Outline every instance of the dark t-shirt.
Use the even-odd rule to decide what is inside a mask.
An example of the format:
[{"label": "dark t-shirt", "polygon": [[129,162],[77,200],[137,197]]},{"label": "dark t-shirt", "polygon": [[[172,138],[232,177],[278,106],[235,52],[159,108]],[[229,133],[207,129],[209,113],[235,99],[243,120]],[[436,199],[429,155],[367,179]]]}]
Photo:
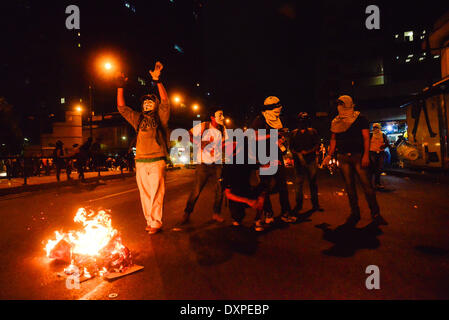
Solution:
[{"label": "dark t-shirt", "polygon": [[340,133],[336,133],[336,146],[337,152],[342,153],[363,153],[364,149],[364,146],[362,132],[363,129],[369,129],[369,123],[367,119],[363,116],[359,115],[355,122],[351,125],[347,131]]},{"label": "dark t-shirt", "polygon": [[[297,152],[310,150],[317,146],[319,146],[320,142],[318,134],[316,130],[312,128],[308,128],[303,133],[298,129],[293,131],[290,142],[290,149],[292,152],[295,159],[297,158],[296,153]],[[304,156],[304,159],[308,162],[315,160],[316,156],[315,151]]]},{"label": "dark t-shirt", "polygon": [[[266,134],[270,134],[270,129],[274,129],[267,124],[265,119],[263,115],[259,114],[253,121],[250,127],[256,131],[256,133],[258,129],[266,129]],[[270,140],[271,138],[265,140],[266,146],[266,153],[269,154],[270,146]],[[277,160],[281,161],[282,165],[283,163],[282,151],[281,151],[278,146],[278,155]],[[263,142],[263,141],[257,143],[257,145]],[[258,149],[257,147],[257,153],[255,154],[258,154]]]}]

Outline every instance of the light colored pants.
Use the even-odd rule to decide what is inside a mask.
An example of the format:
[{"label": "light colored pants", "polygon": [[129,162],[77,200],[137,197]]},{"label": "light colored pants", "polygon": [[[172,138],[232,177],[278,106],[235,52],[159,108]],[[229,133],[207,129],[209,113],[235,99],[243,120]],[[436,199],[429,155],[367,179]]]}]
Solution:
[{"label": "light colored pants", "polygon": [[153,228],[160,228],[162,225],[162,218],[165,189],[165,172],[166,164],[164,160],[149,163],[141,162],[136,162],[136,178],[139,190],[144,215],[147,221],[147,225]]}]

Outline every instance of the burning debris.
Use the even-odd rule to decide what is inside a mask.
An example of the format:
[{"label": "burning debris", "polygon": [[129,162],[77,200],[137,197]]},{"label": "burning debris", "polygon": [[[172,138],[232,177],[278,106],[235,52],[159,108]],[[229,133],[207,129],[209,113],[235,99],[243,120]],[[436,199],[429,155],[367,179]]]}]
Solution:
[{"label": "burning debris", "polygon": [[71,231],[67,233],[55,232],[55,239],[47,242],[45,249],[48,258],[63,261],[70,263],[68,267],[63,270],[66,276],[77,274],[85,279],[89,279],[98,276],[105,276],[115,273],[124,274],[135,268],[133,264],[131,252],[127,247],[123,245],[121,237],[117,230],[112,227],[111,220],[111,216],[103,210],[96,211],[79,208],[75,216],[74,221],[83,225],[82,231]]}]

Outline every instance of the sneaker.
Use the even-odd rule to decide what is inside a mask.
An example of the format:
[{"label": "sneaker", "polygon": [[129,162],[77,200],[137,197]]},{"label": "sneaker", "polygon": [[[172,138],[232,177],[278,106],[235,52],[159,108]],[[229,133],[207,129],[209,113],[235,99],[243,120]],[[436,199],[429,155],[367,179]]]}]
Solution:
[{"label": "sneaker", "polygon": [[265,222],[265,223],[269,225],[270,224],[274,222],[274,218],[272,217],[266,217]]},{"label": "sneaker", "polygon": [[224,222],[224,218],[221,217],[221,215],[215,213],[212,215],[212,219],[219,223],[220,223]]},{"label": "sneaker", "polygon": [[297,218],[296,217],[291,215],[286,215],[286,214],[281,216],[281,220],[287,223],[289,223],[296,222]]},{"label": "sneaker", "polygon": [[375,215],[374,215],[372,219],[373,219],[373,222],[379,225],[388,225],[387,221],[379,214]]},{"label": "sneaker", "polygon": [[163,230],[160,228],[156,228],[150,227],[148,231],[147,231],[149,235],[155,234]]},{"label": "sneaker", "polygon": [[233,226],[240,226],[240,223],[234,220],[232,223]]},{"label": "sneaker", "polygon": [[261,220],[257,220],[255,223],[254,230],[255,228],[255,231],[259,232],[264,231],[263,221]]}]

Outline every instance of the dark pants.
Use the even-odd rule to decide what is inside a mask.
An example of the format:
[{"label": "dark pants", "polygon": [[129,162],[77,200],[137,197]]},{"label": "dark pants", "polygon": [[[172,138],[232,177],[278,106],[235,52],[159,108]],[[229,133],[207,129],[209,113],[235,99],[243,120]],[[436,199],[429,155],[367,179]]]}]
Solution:
[{"label": "dark pants", "polygon": [[312,206],[315,208],[319,208],[318,199],[317,174],[317,164],[315,159],[307,163],[300,163],[299,160],[295,160],[295,168],[296,176],[295,187],[296,205],[295,210],[301,210],[303,206],[303,187],[306,177],[309,181],[309,187],[311,195]]},{"label": "dark pants", "polygon": [[380,185],[380,176],[382,172],[383,166],[385,159],[385,153],[386,152],[382,151],[378,153],[376,152],[370,151],[370,157],[372,169],[372,174],[374,177],[374,181],[375,185]]},{"label": "dark pants", "polygon": [[213,208],[214,213],[219,214],[221,213],[221,209],[223,197],[222,178],[222,165],[212,164],[197,164],[195,171],[195,183],[191,192],[188,199],[184,212],[190,214],[194,209],[195,204],[202,190],[206,184],[209,178],[213,179],[215,186],[215,198]]},{"label": "dark pants", "polygon": [[56,161],[55,160],[56,170],[56,175],[57,181],[60,181],[60,176],[61,170],[65,168],[66,169],[67,179],[68,180],[70,179],[71,169],[70,164],[65,162],[64,160],[60,159]]},{"label": "dark pants", "polygon": [[372,216],[379,214],[379,207],[376,198],[376,194],[371,182],[369,168],[361,168],[361,154],[357,153],[358,154],[339,154],[338,159],[342,175],[346,186],[346,190],[348,194],[349,202],[351,210],[351,215],[358,217],[360,216],[360,210],[358,204],[358,200],[355,182],[355,176],[358,176],[368,204]]},{"label": "dark pants", "polygon": [[282,214],[290,214],[291,210],[288,195],[288,191],[286,177],[286,171],[284,165],[279,165],[277,172],[273,175],[260,175],[260,181],[263,186],[265,191],[267,191],[264,203],[264,210],[266,213],[267,217],[271,218],[273,215],[273,211],[271,202],[270,197],[270,193],[279,192],[279,198]]}]

